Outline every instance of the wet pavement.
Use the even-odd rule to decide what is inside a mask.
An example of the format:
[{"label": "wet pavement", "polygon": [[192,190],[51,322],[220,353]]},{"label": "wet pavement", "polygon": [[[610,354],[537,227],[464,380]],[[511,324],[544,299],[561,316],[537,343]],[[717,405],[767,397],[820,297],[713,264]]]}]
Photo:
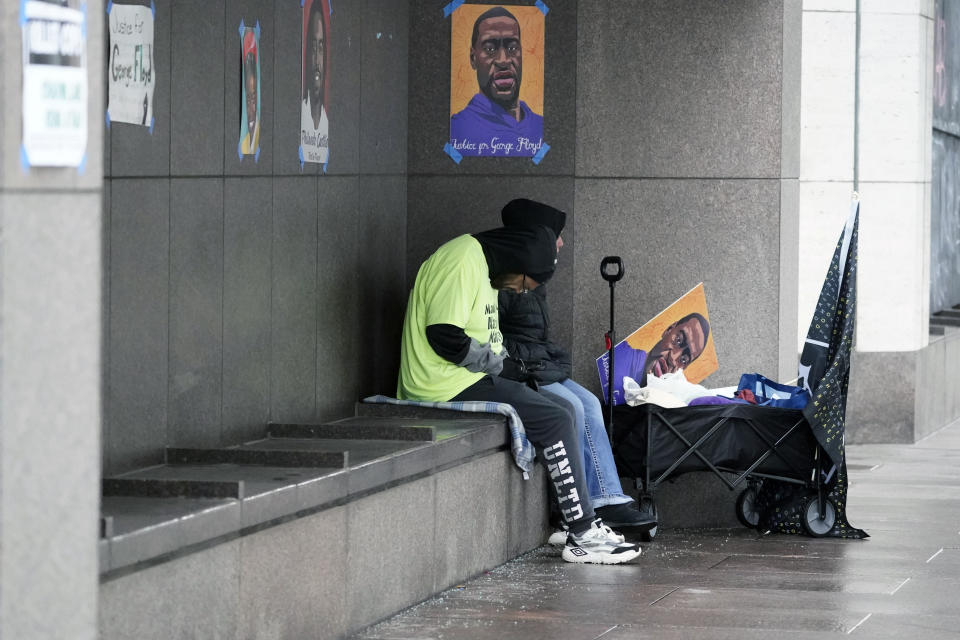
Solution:
[{"label": "wet pavement", "polygon": [[662,530],[653,542],[643,544],[643,555],[631,564],[618,566],[572,565],[560,560],[559,550],[544,546],[353,636],[365,640],[452,638],[470,640],[515,638],[561,640],[687,639],[777,639],[846,637],[931,639],[960,637],[960,423],[956,423],[913,445],[863,445],[847,447],[850,488],[847,514],[852,526],[863,528],[872,536],[866,540],[834,540],[782,535],[761,536],[747,529]]}]

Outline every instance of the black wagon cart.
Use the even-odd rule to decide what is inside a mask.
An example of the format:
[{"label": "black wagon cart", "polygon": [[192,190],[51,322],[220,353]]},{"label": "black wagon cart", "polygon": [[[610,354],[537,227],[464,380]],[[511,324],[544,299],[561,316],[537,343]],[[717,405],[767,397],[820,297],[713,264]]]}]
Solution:
[{"label": "black wagon cart", "polygon": [[[674,408],[666,408],[653,404],[643,404],[635,407],[617,406],[614,411],[615,458],[620,476],[632,478],[638,490],[641,506],[656,513],[656,489],[662,483],[692,471],[710,471],[731,490],[740,490],[735,506],[737,519],[745,526],[755,528],[761,524],[757,500],[762,483],[767,480],[797,485],[806,494],[800,524],[804,532],[815,537],[824,536],[833,528],[838,508],[826,494],[825,484],[829,479],[821,466],[825,455],[801,410],[741,404],[706,405]],[[646,536],[651,540],[656,534],[656,529]]]},{"label": "black wagon cart", "polygon": [[866,538],[867,533],[850,525],[846,517],[847,482],[844,444],[846,403],[856,312],[856,273],[860,198],[854,194],[848,217],[834,252],[800,356],[798,382],[811,397],[804,409],[783,409],[764,406],[735,404],[692,406],[666,409],[656,405],[620,406],[612,413],[614,453],[621,475],[633,478],[640,493],[641,508],[656,510],[655,489],[661,482],[693,470],[710,470],[732,490],[744,486],[736,502],[737,517],[744,525],[770,531],[847,538]]}]

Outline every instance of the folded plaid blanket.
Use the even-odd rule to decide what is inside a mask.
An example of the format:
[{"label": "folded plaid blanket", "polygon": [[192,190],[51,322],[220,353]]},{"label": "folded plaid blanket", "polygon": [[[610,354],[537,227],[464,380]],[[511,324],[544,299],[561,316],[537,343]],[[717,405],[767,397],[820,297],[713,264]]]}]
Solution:
[{"label": "folded plaid blanket", "polygon": [[507,417],[511,438],[511,449],[516,465],[522,470],[524,479],[528,479],[536,454],[533,446],[527,439],[522,421],[511,404],[479,401],[438,402],[403,400],[381,395],[376,395],[362,399],[366,403],[378,403],[400,405],[410,405],[469,412],[497,413]]}]

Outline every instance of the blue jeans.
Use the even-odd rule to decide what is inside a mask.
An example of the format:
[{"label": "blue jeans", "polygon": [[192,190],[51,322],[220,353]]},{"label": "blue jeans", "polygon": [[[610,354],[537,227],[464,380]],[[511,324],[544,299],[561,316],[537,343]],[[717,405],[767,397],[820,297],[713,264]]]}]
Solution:
[{"label": "blue jeans", "polygon": [[623,493],[608,437],[605,428],[601,406],[597,397],[590,391],[568,378],[560,382],[542,386],[542,389],[568,400],[576,408],[575,425],[580,434],[587,488],[592,506],[599,507],[630,502],[632,499]]}]

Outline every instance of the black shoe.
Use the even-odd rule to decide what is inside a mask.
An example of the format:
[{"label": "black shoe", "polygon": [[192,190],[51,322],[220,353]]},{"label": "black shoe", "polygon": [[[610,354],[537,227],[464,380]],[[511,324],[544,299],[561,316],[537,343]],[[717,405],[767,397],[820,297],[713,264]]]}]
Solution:
[{"label": "black shoe", "polygon": [[625,503],[594,508],[596,515],[608,526],[614,530],[626,534],[637,534],[647,532],[658,526],[657,520],[652,514],[639,511],[634,507],[635,503]]}]

